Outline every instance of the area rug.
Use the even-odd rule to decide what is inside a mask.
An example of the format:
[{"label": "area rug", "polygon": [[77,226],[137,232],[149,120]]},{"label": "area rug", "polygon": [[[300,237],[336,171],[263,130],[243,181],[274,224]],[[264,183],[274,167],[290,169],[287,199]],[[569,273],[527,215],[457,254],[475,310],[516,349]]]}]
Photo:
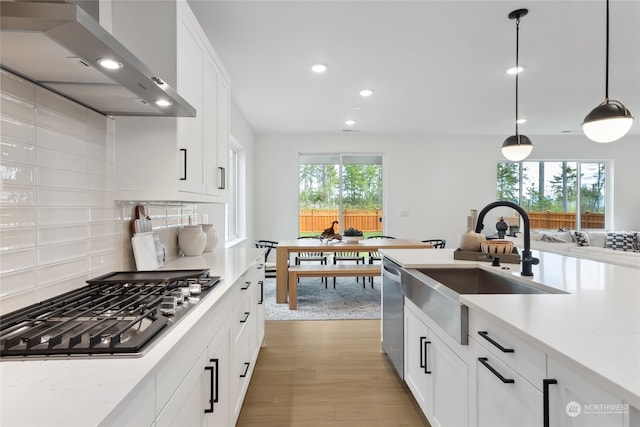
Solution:
[{"label": "area rug", "polygon": [[333,278],[328,278],[328,286],[326,290],[320,278],[301,278],[298,287],[298,310],[289,310],[288,304],[277,304],[275,300],[275,278],[266,278],[265,283],[265,320],[334,320],[357,319],[380,319],[381,306],[380,301],[381,296],[380,289],[381,281],[379,277],[374,278],[374,285],[372,289],[367,277],[367,286],[363,289],[361,278],[359,283],[353,277],[337,278],[335,290],[332,285]]}]

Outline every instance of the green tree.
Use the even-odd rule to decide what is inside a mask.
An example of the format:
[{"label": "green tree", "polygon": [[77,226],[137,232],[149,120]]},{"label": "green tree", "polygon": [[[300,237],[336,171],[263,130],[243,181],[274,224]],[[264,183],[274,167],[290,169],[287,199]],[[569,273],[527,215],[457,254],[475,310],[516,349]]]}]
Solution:
[{"label": "green tree", "polygon": [[498,163],[497,168],[497,199],[500,200],[510,201],[517,204],[519,203],[519,163]]},{"label": "green tree", "polygon": [[551,194],[554,202],[552,211],[571,212],[575,210],[577,195],[577,170],[574,163],[562,162],[561,173],[553,176],[550,182],[551,186]]}]

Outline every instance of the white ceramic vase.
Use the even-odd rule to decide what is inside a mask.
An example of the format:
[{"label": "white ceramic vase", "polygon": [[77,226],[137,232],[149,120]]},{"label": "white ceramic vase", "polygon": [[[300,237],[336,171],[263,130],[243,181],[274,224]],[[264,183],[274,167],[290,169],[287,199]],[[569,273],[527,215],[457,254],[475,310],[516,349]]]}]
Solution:
[{"label": "white ceramic vase", "polygon": [[467,231],[460,235],[459,245],[459,249],[466,251],[472,251],[477,252],[481,251],[481,246],[482,242],[486,240],[485,236],[480,233],[476,233],[474,230],[474,223],[475,219],[473,215],[467,217]]},{"label": "white ceramic vase", "polygon": [[185,256],[198,256],[203,253],[207,241],[207,237],[203,229],[202,225],[186,225],[178,235],[178,244],[180,249]]},{"label": "white ceramic vase", "polygon": [[213,224],[202,224],[202,228],[207,237],[206,242],[204,249],[204,252],[212,252],[216,248],[218,241],[218,237],[217,232]]}]

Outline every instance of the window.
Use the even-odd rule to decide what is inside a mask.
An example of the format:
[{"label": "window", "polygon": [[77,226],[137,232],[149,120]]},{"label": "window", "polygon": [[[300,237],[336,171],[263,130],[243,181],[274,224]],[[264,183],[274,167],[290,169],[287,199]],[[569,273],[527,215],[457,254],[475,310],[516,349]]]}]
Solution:
[{"label": "window", "polygon": [[329,227],[334,220],[340,223],[334,232],[339,233],[350,227],[363,231],[365,237],[382,234],[382,155],[364,155],[330,154],[316,155],[304,154],[299,157],[299,235],[317,235]]},{"label": "window", "polygon": [[557,229],[567,227],[571,229],[604,229],[606,208],[606,161],[525,161],[518,163],[499,163],[497,167],[497,196],[499,200],[507,200],[521,205],[527,212],[531,221],[531,229]]},{"label": "window", "polygon": [[244,153],[238,142],[232,136],[231,138],[229,153],[228,176],[228,184],[230,200],[226,205],[226,225],[227,223],[226,238],[227,243],[241,238],[244,232],[243,216],[244,196],[245,192],[244,181]]}]

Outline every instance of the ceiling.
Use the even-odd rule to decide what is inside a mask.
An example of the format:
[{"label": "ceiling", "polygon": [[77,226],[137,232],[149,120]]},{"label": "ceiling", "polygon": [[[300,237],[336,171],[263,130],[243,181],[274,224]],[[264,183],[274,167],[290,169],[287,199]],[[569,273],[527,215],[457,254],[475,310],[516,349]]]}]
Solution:
[{"label": "ceiling", "polygon": [[[256,133],[342,133],[347,129],[364,133],[512,135],[515,127],[515,77],[507,74],[506,69],[515,65],[516,24],[506,16],[515,9],[526,8],[530,11],[520,23],[520,63],[525,69],[519,78],[519,111],[528,121],[520,126],[520,133],[531,135],[582,134],[581,123],[588,112],[604,100],[605,88],[605,0],[550,1],[546,0],[511,1],[231,1],[189,0],[190,4],[230,75],[234,101]],[[610,98],[622,101],[636,118],[631,133],[640,135],[640,0],[612,0],[610,8]],[[328,70],[320,76],[309,68],[317,63],[327,64]],[[358,93],[363,87],[375,90],[370,98],[362,98]],[[356,120],[355,126],[344,125],[346,119]]]}]

